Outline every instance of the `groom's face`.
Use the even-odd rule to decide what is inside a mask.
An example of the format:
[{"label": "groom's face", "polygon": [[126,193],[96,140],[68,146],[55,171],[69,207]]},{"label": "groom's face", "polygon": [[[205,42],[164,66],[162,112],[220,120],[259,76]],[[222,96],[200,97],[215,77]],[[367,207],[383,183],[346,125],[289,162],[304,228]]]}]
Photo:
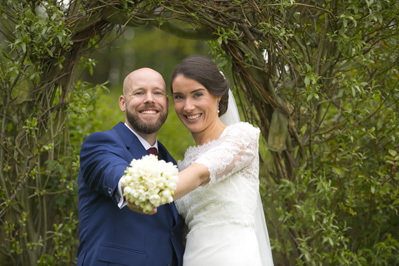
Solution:
[{"label": "groom's face", "polygon": [[166,91],[165,82],[160,74],[150,69],[141,69],[128,76],[124,86],[124,95],[120,97],[120,107],[126,114],[126,121],[137,133],[150,134],[157,133],[160,128],[166,120],[168,113],[168,108],[169,100]]}]

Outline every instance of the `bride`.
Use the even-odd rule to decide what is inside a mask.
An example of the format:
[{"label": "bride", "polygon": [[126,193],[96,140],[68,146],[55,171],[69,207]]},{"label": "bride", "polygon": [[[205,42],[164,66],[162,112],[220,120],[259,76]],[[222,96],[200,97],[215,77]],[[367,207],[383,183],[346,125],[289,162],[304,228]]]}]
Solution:
[{"label": "bride", "polygon": [[197,146],[187,148],[184,160],[179,162],[179,180],[174,197],[177,209],[184,219],[189,229],[183,261],[183,266],[241,266],[246,265],[257,266],[273,265],[271,250],[261,202],[259,194],[259,169],[258,146],[260,130],[248,123],[240,122],[234,99],[229,89],[229,82],[219,70],[213,61],[206,57],[194,55],[186,58],[176,67],[172,75],[171,82],[175,111],[182,122],[192,134]]}]

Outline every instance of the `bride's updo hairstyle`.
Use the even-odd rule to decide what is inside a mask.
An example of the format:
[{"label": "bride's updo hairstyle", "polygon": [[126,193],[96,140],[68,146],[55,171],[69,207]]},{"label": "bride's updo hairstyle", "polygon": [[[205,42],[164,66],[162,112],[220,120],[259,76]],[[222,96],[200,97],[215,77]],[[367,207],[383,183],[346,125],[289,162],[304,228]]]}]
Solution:
[{"label": "bride's updo hairstyle", "polygon": [[228,104],[228,93],[230,86],[229,82],[219,70],[216,64],[210,59],[206,57],[198,55],[193,55],[184,59],[175,69],[172,75],[171,80],[171,89],[173,94],[173,87],[172,85],[174,80],[178,75],[182,75],[187,78],[192,79],[198,82],[204,86],[210,93],[216,96],[222,96],[222,97],[219,103],[219,117],[224,114],[227,110]]}]

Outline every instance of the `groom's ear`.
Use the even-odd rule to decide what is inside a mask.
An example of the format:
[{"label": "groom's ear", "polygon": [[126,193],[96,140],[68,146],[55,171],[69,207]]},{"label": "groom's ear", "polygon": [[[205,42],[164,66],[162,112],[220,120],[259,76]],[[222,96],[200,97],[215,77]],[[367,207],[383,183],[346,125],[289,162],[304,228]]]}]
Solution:
[{"label": "groom's ear", "polygon": [[119,98],[119,106],[122,112],[125,112],[126,108],[125,107],[125,99],[123,95],[122,94]]}]

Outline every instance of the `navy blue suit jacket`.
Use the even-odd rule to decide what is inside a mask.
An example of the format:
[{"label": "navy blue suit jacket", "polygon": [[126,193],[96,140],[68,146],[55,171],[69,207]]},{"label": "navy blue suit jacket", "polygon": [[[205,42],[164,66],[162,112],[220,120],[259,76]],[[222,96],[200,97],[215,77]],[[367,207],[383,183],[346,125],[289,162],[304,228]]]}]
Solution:
[{"label": "navy blue suit jacket", "polygon": [[[121,121],[111,130],[91,134],[83,143],[80,154],[80,166],[78,179],[79,189],[79,233],[80,243],[78,253],[77,265],[121,265],[144,266],[171,266],[174,254],[178,261],[178,265],[181,266],[184,249],[183,243],[183,233],[184,221],[178,214],[173,203],[158,207],[157,213],[153,215],[140,214],[132,211],[127,207],[120,209],[115,198],[119,180],[133,158],[138,159],[148,154],[138,139]],[[159,158],[169,162],[176,163],[163,145],[159,143]]]}]

